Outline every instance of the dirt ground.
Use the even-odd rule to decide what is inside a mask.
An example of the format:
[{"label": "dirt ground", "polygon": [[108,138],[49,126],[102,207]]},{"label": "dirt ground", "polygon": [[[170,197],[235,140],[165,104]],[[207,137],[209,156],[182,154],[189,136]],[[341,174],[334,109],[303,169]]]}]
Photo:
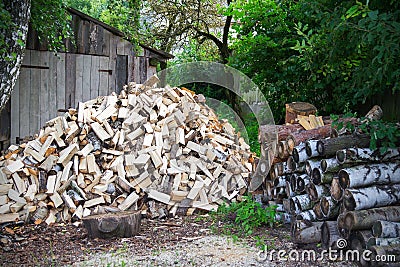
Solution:
[{"label": "dirt ground", "polygon": [[223,224],[201,216],[192,216],[163,220],[156,220],[142,219],[141,229],[138,235],[131,238],[103,239],[88,239],[87,233],[82,224],[57,224],[52,226],[42,225],[10,225],[1,227],[0,236],[1,245],[0,254],[0,266],[356,266],[350,263],[322,261],[308,262],[265,260],[260,259],[258,245],[262,243],[267,245],[269,249],[293,249],[298,248],[291,241],[288,226],[258,229],[251,237],[237,238],[231,236],[221,235]]}]

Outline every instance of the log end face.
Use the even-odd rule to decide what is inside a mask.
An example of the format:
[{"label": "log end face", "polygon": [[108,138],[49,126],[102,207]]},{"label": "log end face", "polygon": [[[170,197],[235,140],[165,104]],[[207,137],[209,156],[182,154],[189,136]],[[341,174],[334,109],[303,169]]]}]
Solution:
[{"label": "log end face", "polygon": [[321,172],[319,168],[314,168],[311,173],[312,181],[315,185],[320,185],[321,183]]},{"label": "log end face", "polygon": [[342,189],[345,189],[349,187],[350,182],[349,175],[345,169],[341,169],[343,170],[340,170],[338,174],[339,180],[339,184]]}]

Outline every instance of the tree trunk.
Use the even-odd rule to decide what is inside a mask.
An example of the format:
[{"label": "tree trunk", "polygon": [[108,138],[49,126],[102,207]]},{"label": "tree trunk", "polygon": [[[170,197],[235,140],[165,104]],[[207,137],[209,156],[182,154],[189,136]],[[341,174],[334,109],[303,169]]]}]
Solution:
[{"label": "tree trunk", "polygon": [[396,245],[400,244],[400,239],[399,237],[389,238],[382,238],[372,237],[368,240],[367,245],[367,249],[368,249],[373,246],[383,246]]},{"label": "tree trunk", "polygon": [[389,255],[393,255],[390,261],[385,262],[388,264],[385,266],[397,266],[400,261],[400,244],[395,244],[397,245],[381,246],[373,246],[368,249],[373,252],[370,256],[371,259],[376,259],[378,254],[381,258],[384,257],[388,258]]},{"label": "tree trunk", "polygon": [[334,176],[332,180],[330,189],[330,193],[333,199],[338,202],[342,200],[344,192],[344,191],[341,187],[339,182],[339,178],[336,176]]},{"label": "tree trunk", "polygon": [[334,249],[336,245],[337,240],[341,238],[339,234],[339,231],[337,225],[337,221],[324,221],[321,227],[321,239],[322,247],[325,249],[330,248]]},{"label": "tree trunk", "polygon": [[319,243],[321,240],[321,230],[322,222],[313,222],[311,226],[300,229],[295,229],[293,236],[294,238],[293,242],[300,244],[304,244]]},{"label": "tree trunk", "polygon": [[344,189],[349,188],[353,188],[366,186],[374,184],[391,184],[400,183],[400,171],[399,164],[395,163],[383,163],[379,164],[372,164],[347,168],[341,170],[338,172],[340,185]]},{"label": "tree trunk", "polygon": [[372,235],[372,234],[370,230],[364,230],[360,231],[352,231],[349,238],[350,244],[350,249],[360,251],[360,252],[366,249],[367,243],[370,237],[371,239]]},{"label": "tree trunk", "polygon": [[326,125],[324,126],[306,131],[300,131],[289,135],[286,140],[287,142],[289,153],[291,154],[294,148],[295,147],[301,143],[310,140],[321,139],[329,137],[336,137],[338,133],[334,130],[332,130],[331,125]]},{"label": "tree trunk", "polygon": [[399,222],[395,222],[378,220],[378,221],[373,224],[372,228],[372,232],[375,237],[386,238],[400,237],[400,224]]},{"label": "tree trunk", "polygon": [[336,153],[336,158],[338,163],[342,164],[347,163],[361,163],[376,162],[380,162],[396,160],[400,159],[400,149],[398,148],[393,149],[389,148],[382,156],[379,150],[372,150],[368,148],[350,148],[348,149],[338,150]]},{"label": "tree trunk", "polygon": [[400,203],[400,184],[389,186],[374,186],[365,188],[353,189],[347,189],[345,190],[343,203],[346,209],[350,211],[381,207]]},{"label": "tree trunk", "polygon": [[83,218],[83,223],[88,232],[88,236],[91,238],[101,238],[124,237],[131,237],[137,234],[139,231],[141,219],[141,211],[136,211],[132,212],[123,212],[94,215],[88,216]]},{"label": "tree trunk", "polygon": [[400,221],[400,206],[389,206],[387,207],[376,208],[365,210],[353,211],[349,211],[344,214],[343,228],[350,230],[359,230],[370,229],[377,220],[384,220],[398,222]]},{"label": "tree trunk", "polygon": [[330,184],[333,178],[334,174],[335,173],[328,172],[322,173],[322,170],[319,168],[314,168],[312,171],[312,176],[311,174],[312,180],[312,182],[316,185],[326,184]]},{"label": "tree trunk", "polygon": [[306,150],[305,143],[301,143],[293,149],[292,154],[293,158],[296,163],[301,163],[305,162],[308,158],[308,156]]},{"label": "tree trunk", "polygon": [[290,187],[291,191],[296,192],[297,188],[297,174],[292,174],[289,179],[290,185]]},{"label": "tree trunk", "polygon": [[335,201],[334,202],[333,198],[328,196],[325,196],[321,198],[320,203],[322,215],[323,215],[325,219],[332,219],[337,217],[339,213],[339,208],[340,208],[339,204]]},{"label": "tree trunk", "polygon": [[320,156],[329,157],[335,156],[337,151],[343,149],[351,147],[358,147],[360,148],[369,147],[370,141],[370,137],[364,134],[360,134],[354,135],[347,135],[341,136],[334,138],[319,140],[317,144],[317,150]]},{"label": "tree trunk", "polygon": [[320,199],[321,197],[330,195],[330,191],[329,186],[325,185],[316,185],[312,183],[310,183],[307,187],[307,193],[309,194],[310,198],[312,201],[316,201]]},{"label": "tree trunk", "polygon": [[[11,20],[14,25],[10,25],[5,29],[0,31],[0,33],[4,38],[5,43],[7,46],[4,52],[1,52],[0,61],[0,111],[5,107],[11,95],[14,86],[19,74],[24,54],[26,43],[28,28],[28,24],[30,17],[31,0],[22,0],[20,1],[3,1],[5,10],[9,12],[11,16]],[[18,43],[21,41],[25,44],[22,46]]]},{"label": "tree trunk", "polygon": [[310,140],[305,142],[306,148],[306,153],[308,157],[308,158],[312,158],[320,156],[317,150],[317,144],[319,140]]}]

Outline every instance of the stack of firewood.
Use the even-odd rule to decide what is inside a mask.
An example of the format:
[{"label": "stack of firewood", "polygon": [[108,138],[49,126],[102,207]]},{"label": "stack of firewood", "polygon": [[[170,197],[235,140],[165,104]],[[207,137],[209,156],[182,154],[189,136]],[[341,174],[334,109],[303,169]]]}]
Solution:
[{"label": "stack of firewood", "polygon": [[296,125],[279,127],[290,128],[293,132],[282,135],[275,161],[265,183],[266,194],[272,204],[278,205],[278,210],[284,211],[279,217],[291,224],[293,242],[301,244],[321,242],[324,247],[338,248],[337,243],[338,239],[346,239],[349,249],[363,250],[368,249],[377,255],[396,255],[398,262],[400,251],[400,179],[400,148],[394,149],[389,149],[382,155],[379,150],[369,150],[370,138],[363,134],[338,135],[334,129],[330,130],[324,126],[308,131],[298,129]]},{"label": "stack of firewood", "polygon": [[158,78],[154,77],[142,85],[131,83],[118,95],[114,94],[78,104],[77,109],[70,109],[63,115],[48,121],[34,140],[20,145],[12,145],[5,156],[0,158],[0,223],[22,220],[38,223],[44,221],[49,224],[54,222],[76,220],[92,214],[130,210],[141,210],[153,218],[177,213],[192,214],[195,209],[212,210],[225,201],[233,201],[246,191],[253,165],[253,156],[243,138],[236,134],[234,128],[226,121],[219,121],[213,111],[204,104],[204,99],[185,89],[167,87],[156,88]]}]

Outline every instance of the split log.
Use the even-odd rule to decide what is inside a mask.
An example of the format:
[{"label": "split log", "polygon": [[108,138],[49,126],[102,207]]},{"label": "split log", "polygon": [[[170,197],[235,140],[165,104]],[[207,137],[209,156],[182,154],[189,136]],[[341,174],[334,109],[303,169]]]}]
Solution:
[{"label": "split log", "polygon": [[320,156],[317,150],[317,146],[318,140],[310,140],[305,142],[306,152],[308,158],[312,158]]},{"label": "split log", "polygon": [[323,173],[321,169],[317,167],[312,170],[312,174],[311,175],[312,179],[311,179],[314,184],[317,185],[326,184],[330,184],[332,181],[334,174],[332,173],[327,172]]},{"label": "split log", "polygon": [[383,238],[389,238],[400,237],[400,224],[399,222],[395,222],[379,220],[373,224],[372,228],[372,232],[373,236]]},{"label": "split log", "polygon": [[321,239],[322,247],[325,249],[330,248],[335,249],[337,240],[338,240],[342,237],[339,235],[339,231],[337,225],[337,221],[326,221],[322,223],[321,228]]},{"label": "split log", "polygon": [[334,176],[332,180],[330,190],[330,194],[335,201],[338,202],[342,200],[344,194],[344,190],[341,187],[339,182],[339,178],[338,176]]},{"label": "split log", "polygon": [[330,191],[329,186],[325,185],[316,185],[312,183],[311,183],[307,186],[306,190],[312,201],[316,201],[320,199],[321,197],[330,195]]},{"label": "split log", "polygon": [[344,198],[343,203],[345,208],[350,211],[381,207],[400,203],[400,184],[390,186],[374,186],[365,188],[353,189],[346,189],[344,193]]},{"label": "split log", "polygon": [[88,216],[83,218],[83,223],[87,231],[90,238],[101,238],[124,237],[131,237],[135,235],[139,232],[141,220],[141,211],[136,211],[132,212],[124,212],[114,213],[95,215]]},{"label": "split log", "polygon": [[305,227],[301,229],[295,229],[293,236],[293,241],[298,244],[304,244],[319,243],[321,240],[321,230],[322,222],[312,222],[310,227]]},{"label": "split log", "polygon": [[349,188],[353,188],[362,187],[374,184],[391,184],[400,183],[400,172],[399,163],[382,163],[380,164],[372,164],[347,168],[340,170],[338,174],[340,186],[344,189]]},{"label": "split log", "polygon": [[301,163],[305,162],[308,158],[307,152],[306,151],[306,147],[305,143],[300,143],[299,145],[294,148],[292,154],[293,158],[296,163]]},{"label": "split log", "polygon": [[329,138],[318,141],[317,146],[317,150],[320,156],[329,157],[335,156],[337,151],[343,149],[352,147],[356,147],[360,148],[369,147],[370,141],[370,136],[363,134],[355,134],[351,135],[347,135],[341,136],[334,138]]},{"label": "split log", "polygon": [[398,222],[400,221],[400,206],[390,206],[386,207],[376,208],[366,210],[350,211],[343,214],[344,218],[343,224],[343,228],[349,230],[359,230],[370,229],[377,220],[382,220]]},{"label": "split log", "polygon": [[400,243],[400,237],[388,238],[384,238],[372,237],[368,240],[367,245],[367,249],[368,249],[373,246],[382,246],[399,245]]},{"label": "split log", "polygon": [[392,161],[400,159],[400,148],[389,148],[385,153],[381,154],[379,150],[372,150],[368,148],[347,148],[349,149],[344,149],[336,151],[336,158],[337,162],[341,164],[350,163],[358,163],[379,162]]},{"label": "split log", "polygon": [[300,143],[305,142],[309,140],[324,139],[322,138],[332,137],[336,137],[337,135],[337,131],[333,129],[332,129],[331,125],[326,125],[321,127],[320,127],[306,131],[301,131],[290,134],[286,139],[288,148],[289,154],[292,154],[294,147],[298,146]]},{"label": "split log", "polygon": [[367,247],[367,243],[368,241],[372,236],[371,230],[363,230],[359,231],[352,231],[349,238],[350,245],[349,243],[350,249],[360,251],[360,252],[366,249]]}]

